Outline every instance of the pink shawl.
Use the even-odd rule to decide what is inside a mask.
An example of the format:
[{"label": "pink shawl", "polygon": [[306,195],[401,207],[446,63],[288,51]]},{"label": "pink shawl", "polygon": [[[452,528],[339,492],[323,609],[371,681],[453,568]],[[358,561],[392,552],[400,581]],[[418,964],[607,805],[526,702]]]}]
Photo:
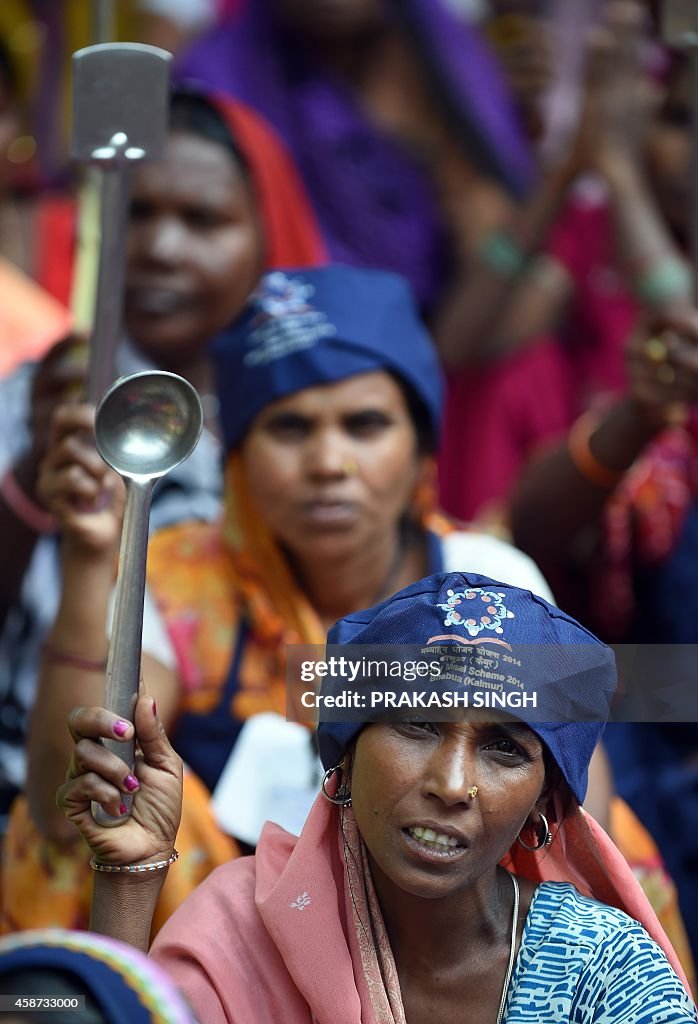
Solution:
[{"label": "pink shawl", "polygon": [[[338,823],[338,810],[319,795],[298,840],[273,824],[266,824],[255,857],[240,858],[216,870],[171,917],[156,938],[151,955],[167,969],[188,998],[198,1018],[208,1024],[247,1024],[251,1020],[291,1024],[335,1024],[340,1006],[345,1024],[403,1024],[404,1018],[396,971],[351,810],[345,813],[346,853]],[[662,949],[689,992],[680,964],[644,894],[619,851],[595,821],[579,809],[557,829],[552,847],[543,855],[528,854],[516,845],[503,865],[534,881],[571,881],[581,893],[621,909],[641,923]],[[370,930],[357,925],[357,918],[370,922]]]}]

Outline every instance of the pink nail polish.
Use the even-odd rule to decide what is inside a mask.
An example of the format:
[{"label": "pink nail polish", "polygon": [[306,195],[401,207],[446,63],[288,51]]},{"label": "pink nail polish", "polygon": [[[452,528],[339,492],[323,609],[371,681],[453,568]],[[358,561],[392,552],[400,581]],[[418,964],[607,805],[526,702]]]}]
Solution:
[{"label": "pink nail polish", "polygon": [[121,802],[120,806],[119,811],[121,815],[125,815],[127,813],[128,809],[126,804]]},{"label": "pink nail polish", "polygon": [[113,731],[118,737],[123,737],[129,727],[129,723],[122,720],[120,720],[113,724]]},{"label": "pink nail polish", "polygon": [[124,780],[124,786],[129,792],[133,792],[139,788],[139,783],[137,779],[132,775],[128,774]]}]

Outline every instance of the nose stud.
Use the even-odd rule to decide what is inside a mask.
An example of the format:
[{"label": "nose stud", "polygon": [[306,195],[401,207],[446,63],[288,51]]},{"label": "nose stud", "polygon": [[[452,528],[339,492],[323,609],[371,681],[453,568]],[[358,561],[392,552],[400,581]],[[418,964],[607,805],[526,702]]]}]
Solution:
[{"label": "nose stud", "polygon": [[358,463],[356,459],[352,457],[345,459],[343,464],[343,468],[346,475],[350,477],[357,475],[359,468]]},{"label": "nose stud", "polygon": [[475,799],[478,793],[478,786],[476,785],[472,785],[468,791],[468,795],[469,795],[471,799]]}]

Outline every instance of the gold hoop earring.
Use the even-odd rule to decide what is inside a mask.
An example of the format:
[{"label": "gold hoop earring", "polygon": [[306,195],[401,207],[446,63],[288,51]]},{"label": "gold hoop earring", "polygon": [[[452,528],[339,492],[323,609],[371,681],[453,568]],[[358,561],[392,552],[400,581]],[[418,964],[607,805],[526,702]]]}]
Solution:
[{"label": "gold hoop earring", "polygon": [[521,839],[521,832],[517,835],[516,840],[525,850],[532,852],[537,852],[550,846],[552,842],[552,834],[550,830],[548,820],[542,812],[539,812],[541,820],[536,828],[536,836],[538,840],[538,845],[533,846],[528,844]]}]

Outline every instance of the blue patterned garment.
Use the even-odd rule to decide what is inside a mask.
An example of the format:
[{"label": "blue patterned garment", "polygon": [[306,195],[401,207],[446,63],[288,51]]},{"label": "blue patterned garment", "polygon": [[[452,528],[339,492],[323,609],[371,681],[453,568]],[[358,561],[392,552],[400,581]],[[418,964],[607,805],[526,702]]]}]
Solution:
[{"label": "blue patterned garment", "polygon": [[538,886],[530,907],[510,988],[504,1024],[686,1024],[697,1020],[695,1007],[661,951],[641,926],[622,912],[581,895],[568,883],[544,882]]}]

